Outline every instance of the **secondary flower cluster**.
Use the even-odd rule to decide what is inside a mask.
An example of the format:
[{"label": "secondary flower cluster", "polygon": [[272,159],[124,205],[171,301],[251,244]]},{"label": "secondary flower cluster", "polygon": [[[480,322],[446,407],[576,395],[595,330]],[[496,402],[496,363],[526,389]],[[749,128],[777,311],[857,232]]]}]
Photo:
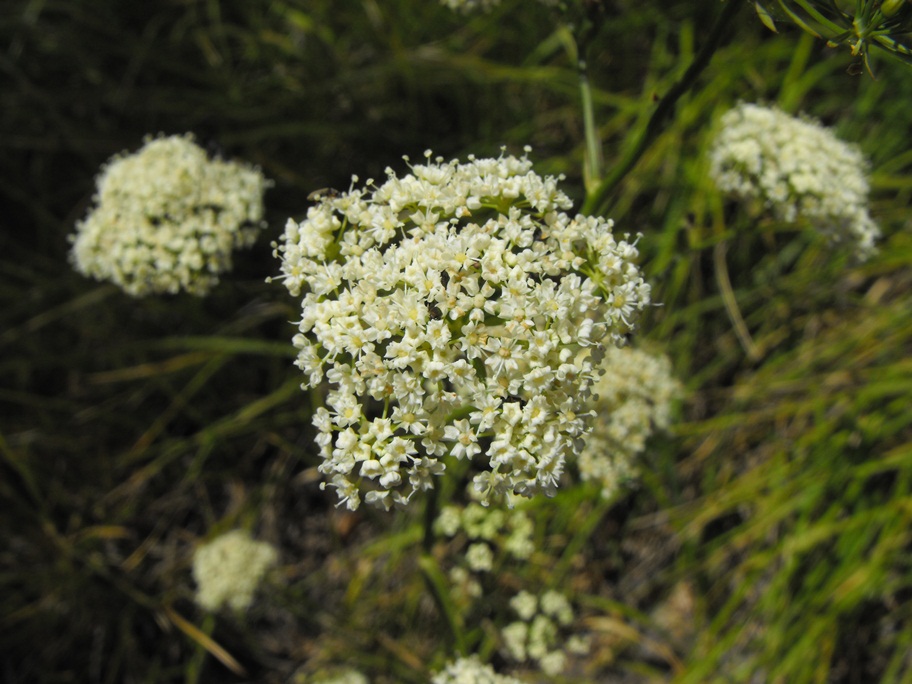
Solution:
[{"label": "secondary flower cluster", "polygon": [[664,356],[658,356],[633,348],[608,348],[601,366],[605,372],[593,387],[595,416],[592,432],[578,458],[578,468],[582,479],[596,481],[602,484],[602,495],[607,499],[626,481],[636,475],[635,457],[645,449],[647,439],[656,431],[667,429],[671,421],[671,407],[682,391],[680,384],[672,375],[670,360]]},{"label": "secondary flower cluster", "polygon": [[258,169],[231,162],[208,159],[204,150],[194,143],[191,135],[148,139],[139,152],[114,157],[104,167],[97,181],[96,207],[78,225],[72,240],[72,260],[78,272],[99,280],[110,280],[133,296],[186,291],[196,295],[206,295],[218,282],[218,274],[230,270],[232,250],[253,245],[262,226],[263,207],[262,198],[267,182]]},{"label": "secondary flower cluster", "polygon": [[475,501],[463,507],[450,505],[443,508],[434,523],[435,531],[445,537],[453,537],[462,531],[469,540],[469,545],[464,555],[465,560],[470,569],[477,572],[489,571],[493,568],[494,550],[502,550],[514,558],[522,560],[528,559],[534,550],[532,539],[534,529],[532,519],[519,509],[505,510],[498,508],[485,507]]},{"label": "secondary flower cluster", "polygon": [[719,132],[710,151],[710,173],[721,190],[742,199],[760,199],[781,220],[792,222],[801,217],[833,240],[853,242],[859,258],[865,258],[873,252],[879,229],[869,215],[867,200],[869,188],[866,176],[867,164],[858,148],[843,142],[813,119],[792,117],[777,109],[744,102],[723,115]]},{"label": "secondary flower cluster", "polygon": [[369,680],[364,674],[357,670],[350,668],[343,668],[327,673],[318,673],[310,679],[305,677],[304,681],[313,684],[370,684]]},{"label": "secondary flower cluster", "polygon": [[373,483],[364,500],[385,506],[407,503],[415,491],[426,490],[444,469],[443,457],[484,460],[487,468],[475,477],[475,487],[485,502],[512,492],[526,496],[555,490],[567,456],[576,452],[587,429],[586,402],[594,376],[593,355],[631,331],[636,313],[649,303],[649,289],[633,262],[637,254],[634,244],[613,237],[611,220],[565,214],[572,202],[557,186],[557,178],[536,175],[527,157],[470,158],[467,162],[432,160],[428,151],[426,164],[417,164],[401,179],[389,169],[383,185],[328,194],[309,210],[305,222],[288,222],[282,244],[277,246],[285,284],[294,296],[306,289],[295,347],[308,387],[327,379],[331,386],[325,405],[314,414],[323,461],[320,467],[349,509],[357,509],[366,482]]},{"label": "secondary flower cluster", "polygon": [[526,591],[522,591],[511,599],[510,605],[521,619],[508,625],[501,632],[509,655],[516,661],[532,660],[537,662],[545,674],[553,676],[559,674],[565,667],[567,659],[567,652],[584,653],[588,651],[589,646],[585,639],[574,637],[568,638],[562,648],[559,643],[561,639],[560,628],[568,626],[573,620],[573,610],[565,596],[555,591],[547,591],[538,597]]},{"label": "secondary flower cluster", "polygon": [[482,587],[478,580],[478,574],[492,571],[504,560],[510,557],[520,560],[527,560],[536,548],[533,542],[534,525],[532,519],[524,512],[516,508],[505,510],[499,507],[486,507],[474,500],[464,506],[447,505],[442,509],[434,523],[434,531],[442,537],[463,536],[467,542],[467,547],[458,547],[452,552],[455,563],[448,574],[451,585],[451,597],[456,605],[466,610],[482,596]]},{"label": "secondary flower cluster", "polygon": [[216,611],[226,604],[236,611],[243,611],[251,604],[255,591],[268,570],[278,559],[277,551],[270,544],[254,541],[244,530],[232,530],[197,548],[193,558],[193,575],[198,587],[196,599],[199,605],[209,611]]},{"label": "secondary flower cluster", "polygon": [[522,684],[518,679],[505,675],[499,675],[488,665],[482,663],[476,655],[459,659],[446,665],[445,669],[435,675],[430,684]]}]

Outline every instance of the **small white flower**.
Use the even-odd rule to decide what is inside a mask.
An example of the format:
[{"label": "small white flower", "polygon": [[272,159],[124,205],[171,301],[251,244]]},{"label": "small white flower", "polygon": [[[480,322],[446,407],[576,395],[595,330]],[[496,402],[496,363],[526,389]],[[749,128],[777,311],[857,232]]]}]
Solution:
[{"label": "small white flower", "polygon": [[501,630],[501,636],[508,652],[513,659],[519,662],[525,661],[527,657],[526,644],[528,639],[529,627],[526,622],[515,622],[509,624]]},{"label": "small white flower", "polygon": [[520,618],[527,622],[531,620],[538,610],[538,598],[534,595],[527,591],[521,591],[510,600],[510,605]]},{"label": "small white flower", "polygon": [[461,524],[460,508],[451,505],[443,508],[439,513],[434,523],[434,529],[436,533],[448,537],[456,536],[460,528]]},{"label": "small white flower", "polygon": [[532,521],[526,514],[515,511],[510,515],[511,531],[504,544],[504,549],[515,558],[523,560],[527,559],[531,556],[535,549],[532,538],[534,527]]},{"label": "small white flower", "polygon": [[484,543],[476,543],[469,546],[466,552],[466,561],[470,569],[476,572],[487,572],[493,569],[494,556],[489,546]]},{"label": "small white flower", "polygon": [[592,647],[591,640],[588,636],[578,635],[573,635],[568,638],[565,644],[565,647],[568,652],[577,655],[587,655]]},{"label": "small white flower", "polygon": [[473,600],[481,597],[483,593],[480,583],[476,581],[468,569],[461,566],[457,566],[452,568],[449,574],[450,583],[455,597],[462,602],[466,604],[471,604]]},{"label": "small white flower", "polygon": [[470,458],[481,451],[475,431],[468,420],[457,420],[453,425],[449,425],[444,428],[444,439],[455,442],[451,449],[451,454],[458,458]]},{"label": "small white flower", "polygon": [[431,684],[523,684],[519,680],[509,676],[497,674],[491,667],[480,662],[477,656],[462,658],[447,664],[445,668],[431,679]]},{"label": "small white flower", "polygon": [[540,597],[540,604],[541,612],[546,615],[555,618],[562,625],[566,626],[572,621],[573,617],[572,609],[569,602],[564,595],[552,590],[546,592]]},{"label": "small white flower", "polygon": [[550,618],[543,614],[537,614],[532,620],[529,626],[527,645],[527,652],[530,659],[541,661],[550,653],[553,645],[557,642],[558,634],[557,628],[555,624]]},{"label": "small white flower", "polygon": [[579,649],[580,641],[572,636],[566,639],[566,647],[560,647],[560,641],[565,638],[561,633],[561,627],[566,627],[572,622],[573,614],[569,601],[562,595],[554,591],[547,591],[539,598],[526,591],[522,591],[511,599],[510,604],[521,620],[510,624],[501,631],[505,648],[509,656],[516,661],[532,660],[536,662],[545,674],[555,676],[565,669],[567,658],[565,650],[573,652],[570,648]]},{"label": "small white flower", "polygon": [[567,658],[565,653],[561,651],[552,651],[544,654],[538,659],[539,665],[545,674],[554,677],[561,673],[566,666],[566,662]]}]

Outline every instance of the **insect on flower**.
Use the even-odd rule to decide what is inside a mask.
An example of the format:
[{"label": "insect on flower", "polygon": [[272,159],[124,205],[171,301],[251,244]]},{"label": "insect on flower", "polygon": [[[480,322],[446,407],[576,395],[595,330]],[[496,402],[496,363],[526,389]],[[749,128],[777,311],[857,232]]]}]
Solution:
[{"label": "insect on flower", "polygon": [[313,191],[307,195],[307,200],[314,202],[327,198],[332,199],[339,197],[341,195],[340,191],[330,187],[325,187]]}]

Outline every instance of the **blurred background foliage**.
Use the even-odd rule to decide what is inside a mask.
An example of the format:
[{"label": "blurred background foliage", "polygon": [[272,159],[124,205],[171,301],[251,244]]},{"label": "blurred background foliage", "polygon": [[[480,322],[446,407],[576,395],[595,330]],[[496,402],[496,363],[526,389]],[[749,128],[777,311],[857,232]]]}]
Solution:
[{"label": "blurred background foliage", "polygon": [[[9,682],[301,682],[334,663],[357,666],[378,682],[424,682],[452,653],[452,636],[429,596],[419,564],[421,513],[341,512],[320,488],[309,420],[315,397],[301,393],[290,340],[298,305],[265,278],[278,270],[269,247],[289,217],[303,217],[310,191],[401,170],[428,147],[447,158],[531,147],[538,172],[566,174],[566,191],[582,200],[583,128],[571,33],[535,2],[507,0],[487,14],[457,15],[429,0],[162,0],[156,3],[74,0],[9,0],[0,6],[0,505],[0,677]],[[875,54],[877,80],[860,72],[858,58],[786,26],[771,34],[746,2],[709,65],[675,109],[675,116],[609,198],[618,232],[644,233],[639,245],[658,303],[643,320],[641,337],[669,355],[688,390],[674,438],[657,440],[642,463],[642,483],[607,503],[591,487],[569,486],[554,499],[529,501],[538,551],[528,563],[500,567],[486,588],[495,599],[467,617],[465,640],[499,665],[496,626],[518,588],[556,588],[569,593],[595,646],[559,682],[899,682],[912,678],[912,403],[909,204],[912,191],[912,70]],[[69,270],[67,236],[88,208],[100,164],[157,132],[193,132],[211,152],[255,163],[276,183],[266,196],[269,227],[208,299],[179,296],[136,300]],[[719,197],[706,177],[705,151],[718,116],[739,100],[765,102],[818,117],[871,158],[872,211],[885,233],[879,255],[862,266],[796,226],[751,218]],[[657,102],[691,63],[722,3],[605,0],[588,55],[598,128],[609,170],[644,127]],[[281,549],[279,576],[247,616],[210,618],[194,607],[189,565],[195,543],[241,525]],[[433,554],[444,568],[460,549],[438,544]]]}]

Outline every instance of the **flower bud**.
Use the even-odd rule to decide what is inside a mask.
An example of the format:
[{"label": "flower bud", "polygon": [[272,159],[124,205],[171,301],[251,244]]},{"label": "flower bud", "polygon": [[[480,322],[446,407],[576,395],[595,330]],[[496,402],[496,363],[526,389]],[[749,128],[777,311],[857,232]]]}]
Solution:
[{"label": "flower bud", "polygon": [[906,0],[884,0],[880,8],[882,14],[886,17],[891,17],[898,13],[902,8]]}]

